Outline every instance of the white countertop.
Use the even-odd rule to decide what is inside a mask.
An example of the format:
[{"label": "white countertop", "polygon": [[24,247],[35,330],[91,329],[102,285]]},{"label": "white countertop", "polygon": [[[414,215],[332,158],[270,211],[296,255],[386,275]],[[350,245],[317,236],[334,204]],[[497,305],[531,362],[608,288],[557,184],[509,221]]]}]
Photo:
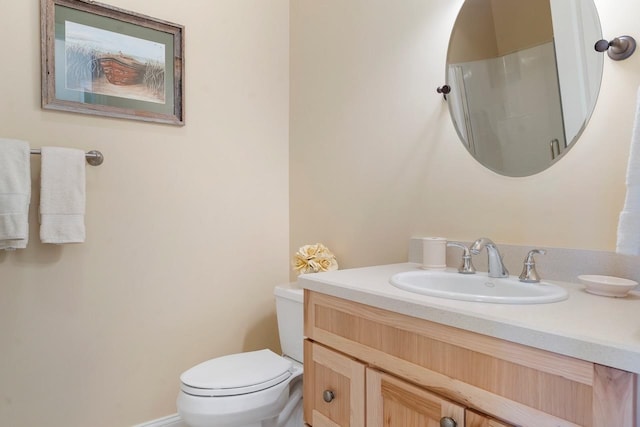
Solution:
[{"label": "white countertop", "polygon": [[[297,283],[303,288],[403,314],[558,353],[631,372],[640,373],[640,293],[633,292],[624,298],[612,298],[593,295],[584,291],[582,285],[568,282],[547,281],[565,287],[569,292],[569,299],[560,302],[544,304],[501,304],[460,301],[426,296],[398,289],[389,283],[389,278],[396,273],[420,269],[419,264],[404,263],[300,275]],[[455,269],[447,269],[456,274]]]}]

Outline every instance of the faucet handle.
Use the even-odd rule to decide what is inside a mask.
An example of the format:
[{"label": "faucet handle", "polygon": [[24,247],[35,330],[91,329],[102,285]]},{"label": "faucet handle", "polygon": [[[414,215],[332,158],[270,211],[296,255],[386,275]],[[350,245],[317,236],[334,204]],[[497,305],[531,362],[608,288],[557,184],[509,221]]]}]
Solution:
[{"label": "faucet handle", "polygon": [[542,249],[534,249],[530,250],[524,260],[523,270],[519,277],[519,281],[527,283],[540,283],[540,277],[537,272],[535,265],[534,254],[546,254],[546,250]]},{"label": "faucet handle", "polygon": [[472,263],[471,255],[468,247],[461,243],[452,241],[447,243],[447,247],[457,247],[463,250],[462,263],[460,267],[458,268],[458,272],[462,274],[475,274],[476,270]]}]

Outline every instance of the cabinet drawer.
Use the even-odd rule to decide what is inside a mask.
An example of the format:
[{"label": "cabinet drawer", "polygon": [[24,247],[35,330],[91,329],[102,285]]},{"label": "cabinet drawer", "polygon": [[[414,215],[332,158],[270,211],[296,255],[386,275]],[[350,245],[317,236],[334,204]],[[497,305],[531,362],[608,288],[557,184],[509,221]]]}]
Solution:
[{"label": "cabinet drawer", "polygon": [[442,418],[448,417],[453,426],[465,427],[465,409],[461,406],[399,379],[373,369],[367,369],[366,375],[367,387],[367,427],[401,427],[424,426],[439,426]]},{"label": "cabinet drawer", "polygon": [[304,397],[303,401],[305,422],[315,427],[364,427],[365,409],[365,365],[353,359],[315,343],[305,340],[304,355]]},{"label": "cabinet drawer", "polygon": [[516,427],[511,425],[503,423],[497,420],[488,417],[470,410],[466,410],[465,415],[465,427]]}]

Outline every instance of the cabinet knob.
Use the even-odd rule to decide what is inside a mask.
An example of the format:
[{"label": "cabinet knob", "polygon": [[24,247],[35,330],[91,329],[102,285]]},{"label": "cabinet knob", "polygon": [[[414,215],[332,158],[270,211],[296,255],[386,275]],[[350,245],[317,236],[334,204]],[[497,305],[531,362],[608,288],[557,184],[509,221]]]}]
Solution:
[{"label": "cabinet knob", "polygon": [[329,390],[325,390],[323,393],[323,400],[328,403],[332,402],[335,397],[335,395],[333,391]]},{"label": "cabinet knob", "polygon": [[440,421],[440,427],[456,427],[457,425],[456,421],[453,419],[449,417],[442,417]]}]

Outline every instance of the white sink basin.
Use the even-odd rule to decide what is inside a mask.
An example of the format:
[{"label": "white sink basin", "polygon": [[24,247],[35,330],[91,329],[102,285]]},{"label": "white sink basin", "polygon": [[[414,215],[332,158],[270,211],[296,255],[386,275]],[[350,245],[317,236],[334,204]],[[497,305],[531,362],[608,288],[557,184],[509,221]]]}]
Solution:
[{"label": "white sink basin", "polygon": [[568,298],[568,292],[562,287],[542,281],[538,283],[522,283],[517,277],[501,278],[489,278],[486,273],[478,273],[470,275],[466,275],[455,272],[423,270],[424,271],[411,271],[399,273],[392,276],[390,281],[393,286],[411,292],[442,298],[469,301],[511,304],[533,304],[557,302]]}]

